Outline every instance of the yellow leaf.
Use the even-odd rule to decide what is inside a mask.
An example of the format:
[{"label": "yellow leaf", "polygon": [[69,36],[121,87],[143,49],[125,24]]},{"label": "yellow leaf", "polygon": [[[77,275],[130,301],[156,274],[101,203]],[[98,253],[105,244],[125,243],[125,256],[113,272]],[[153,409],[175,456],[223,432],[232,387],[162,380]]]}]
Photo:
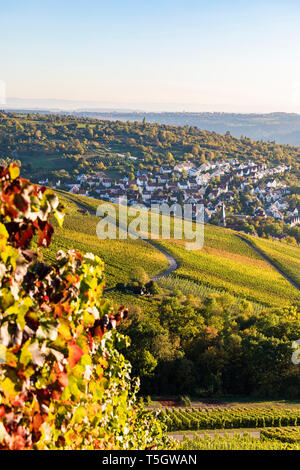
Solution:
[{"label": "yellow leaf", "polygon": [[8,399],[13,400],[16,396],[18,393],[15,389],[15,385],[8,377],[6,378],[5,378],[1,385],[1,387],[6,397],[8,397]]},{"label": "yellow leaf", "polygon": [[10,176],[12,180],[16,179],[20,174],[20,170],[17,164],[13,163],[11,165],[10,163],[9,170]]},{"label": "yellow leaf", "polygon": [[62,228],[64,219],[64,214],[60,212],[56,212],[55,211],[54,216],[56,219],[58,223],[60,228]]}]

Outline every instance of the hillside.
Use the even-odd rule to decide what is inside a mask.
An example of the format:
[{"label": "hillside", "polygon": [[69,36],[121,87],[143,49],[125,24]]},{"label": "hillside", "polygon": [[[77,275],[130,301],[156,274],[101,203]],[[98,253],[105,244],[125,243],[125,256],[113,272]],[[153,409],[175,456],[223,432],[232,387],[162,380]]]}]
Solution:
[{"label": "hillside", "polygon": [[0,113],[0,151],[2,155],[19,159],[22,163],[22,176],[29,176],[35,183],[41,178],[71,182],[82,172],[95,171],[106,169],[108,174],[121,175],[129,175],[136,169],[153,168],[157,165],[188,159],[198,163],[220,159],[238,158],[242,161],[250,158],[256,162],[293,164],[293,185],[297,182],[299,167],[300,149],[289,145],[280,145],[273,142],[256,141],[246,137],[239,139],[227,133],[223,135],[207,130],[200,130],[196,127],[186,125],[182,127],[162,124],[152,124],[145,122],[127,122],[103,120],[72,116],[5,113]]},{"label": "hillside", "polygon": [[[67,250],[71,248],[77,249],[83,252],[92,252],[100,256],[105,263],[106,282],[108,287],[112,287],[118,282],[128,282],[135,274],[135,268],[140,267],[144,268],[150,276],[154,275],[167,268],[168,263],[164,256],[160,252],[150,245],[140,240],[99,240],[96,234],[97,217],[89,214],[84,216],[75,204],[59,193],[59,198],[64,203],[66,213],[63,228],[60,228],[54,220],[53,223],[56,227],[51,246],[45,250],[45,257],[52,260],[59,249]],[[84,198],[82,202],[84,205]]]},{"label": "hillside", "polygon": [[142,121],[145,117],[147,122],[181,126],[193,126],[213,132],[224,134],[228,131],[234,136],[239,138],[243,135],[255,140],[271,141],[275,141],[280,144],[300,145],[300,115],[293,113],[246,114],[206,112],[163,112],[159,113],[141,112],[125,112],[91,111],[74,111],[74,115],[100,119],[128,121]]},{"label": "hillside", "polygon": [[[235,137],[239,138],[243,135],[255,140],[271,141],[275,141],[280,144],[286,144],[300,146],[300,115],[295,113],[289,113],[277,112],[265,114],[251,113],[252,114],[242,113],[200,112],[153,112],[126,110],[94,109],[79,109],[80,103],[74,103],[73,108],[78,110],[68,112],[59,110],[56,103],[53,104],[57,111],[52,111],[50,106],[47,110],[47,105],[43,104],[44,110],[39,104],[38,108],[31,107],[18,109],[18,105],[16,102],[14,108],[7,109],[7,112],[20,113],[30,113],[49,114],[55,112],[64,115],[69,114],[80,118],[87,117],[91,119],[95,119],[113,121],[132,121],[142,122],[144,117],[148,123],[154,123],[179,126],[193,126],[213,132],[224,134],[228,131]],[[69,103],[61,103],[61,108],[67,105]]]},{"label": "hillside", "polygon": [[[59,191],[59,196],[66,206],[66,218],[63,229],[59,229],[55,223],[54,245],[52,250],[44,250],[47,258],[53,258],[55,250],[73,248],[96,253],[105,261],[105,278],[108,287],[104,296],[111,305],[126,305],[129,309],[129,318],[119,327],[131,340],[131,346],[125,354],[133,366],[133,374],[141,378],[142,393],[161,396],[184,394],[199,397],[220,395],[298,398],[298,367],[292,363],[292,342],[300,337],[299,305],[300,301],[299,289],[290,284],[274,267],[241,239],[239,232],[209,225],[205,225],[205,242],[202,251],[189,251],[183,246],[184,240],[155,240],[153,245],[144,240],[99,240],[96,235],[96,225],[100,219],[84,211],[83,207],[93,213],[99,204],[98,200]],[[150,291],[146,290],[147,280],[167,271],[168,263],[165,255],[156,248],[162,248],[177,260],[178,266],[171,274],[156,280]],[[286,244],[281,242],[283,252]]]},{"label": "hillside", "polygon": [[[176,278],[176,287],[180,289],[180,279],[188,280],[200,285],[209,287],[210,291],[224,291],[257,303],[270,306],[282,306],[300,302],[300,293],[267,262],[238,237],[236,232],[219,227],[205,225],[204,246],[200,251],[187,251],[184,246],[184,241],[176,240],[156,240],[156,244],[164,248],[175,257],[179,265],[178,269],[171,274],[171,278]],[[61,246],[65,247],[74,242],[74,247],[93,251],[103,258],[106,266],[108,285],[111,286],[120,281],[128,281],[132,276],[136,266],[142,267],[150,277],[162,271],[168,264],[163,254],[145,241],[141,240],[99,240],[96,235],[97,218],[91,215],[83,215],[78,212],[78,207],[70,202],[71,199],[95,213],[100,201],[82,196],[78,196],[66,194],[62,200],[67,203],[67,215],[64,228],[58,230],[54,238],[55,249]],[[259,243],[265,243],[274,250],[281,248],[283,253],[287,244],[267,242],[259,238]],[[288,247],[295,255],[300,256],[300,249],[296,247]],[[290,264],[282,264],[282,269],[287,272],[291,269]],[[132,264],[128,265],[128,256]]]}]

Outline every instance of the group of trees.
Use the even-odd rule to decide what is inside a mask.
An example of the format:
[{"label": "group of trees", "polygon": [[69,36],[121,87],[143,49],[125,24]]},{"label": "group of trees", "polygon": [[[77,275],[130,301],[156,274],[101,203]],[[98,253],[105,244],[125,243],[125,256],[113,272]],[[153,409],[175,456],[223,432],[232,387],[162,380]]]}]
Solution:
[{"label": "group of trees", "polygon": [[229,294],[212,294],[204,302],[192,296],[184,297],[179,291],[168,297],[163,297],[157,314],[148,314],[136,308],[120,328],[132,339],[132,346],[126,353],[133,365],[133,372],[142,378],[142,391],[146,394],[187,394],[195,397],[229,394],[249,395],[274,398],[279,397],[300,398],[300,377],[299,366],[294,366],[291,360],[293,351],[292,342],[300,337],[300,312],[296,307],[284,310],[263,311],[259,314],[254,314],[250,303],[246,301],[239,302]]},{"label": "group of trees", "polygon": [[[233,216],[229,216],[227,219],[227,227],[231,228],[235,230],[244,232],[251,235],[257,235],[263,238],[277,238],[282,239],[288,243],[293,244],[300,244],[300,227],[287,224],[282,220],[275,220],[271,217],[248,217],[247,219],[243,219]],[[214,221],[218,224],[218,219]]]},{"label": "group of trees", "polygon": [[[108,166],[111,157],[109,149],[116,153],[121,152],[125,155],[138,157],[135,166],[152,169],[155,165],[168,164],[173,164],[177,161],[192,160],[197,164],[211,160],[229,158],[251,159],[260,162],[287,163],[295,165],[295,171],[299,171],[299,148],[287,145],[280,145],[273,142],[254,141],[245,137],[238,139],[229,134],[223,135],[214,132],[204,131],[192,126],[175,126],[134,122],[106,121],[73,116],[28,114],[0,113],[0,151],[11,156],[15,154],[21,157],[25,155],[37,156],[41,158],[46,155],[66,156],[66,163],[74,170],[80,168],[90,169],[102,163]],[[84,157],[92,155],[96,158],[91,160]]]}]

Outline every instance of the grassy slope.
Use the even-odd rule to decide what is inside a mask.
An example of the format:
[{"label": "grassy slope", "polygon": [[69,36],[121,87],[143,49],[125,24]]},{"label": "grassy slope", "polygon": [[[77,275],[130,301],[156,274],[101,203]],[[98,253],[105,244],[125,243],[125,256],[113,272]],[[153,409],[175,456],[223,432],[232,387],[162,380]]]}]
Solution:
[{"label": "grassy slope", "polygon": [[53,260],[58,249],[62,249],[67,250],[71,248],[78,249],[84,252],[92,252],[100,256],[105,263],[106,282],[108,286],[113,286],[118,282],[128,281],[134,276],[136,267],[142,267],[151,276],[164,270],[169,265],[164,256],[154,248],[141,240],[99,240],[96,234],[96,226],[99,219],[91,215],[84,215],[79,212],[77,207],[74,203],[67,201],[60,193],[59,198],[64,204],[66,208],[66,214],[64,224],[61,230],[54,221],[55,229],[55,233],[50,247],[45,250],[45,257]]},{"label": "grassy slope", "polygon": [[273,268],[250,248],[235,236],[233,232],[216,227],[205,226],[205,243],[203,249],[198,251],[187,251],[182,241],[161,241],[160,243],[174,255],[181,265],[176,273],[180,277],[225,290],[235,295],[258,301],[270,305],[276,305],[281,306],[300,302],[300,293]]},{"label": "grassy slope", "polygon": [[267,240],[262,239],[253,237],[249,237],[254,246],[255,246],[264,254],[273,261],[276,266],[283,271],[300,286],[300,248],[296,246],[287,244],[283,242]]},{"label": "grassy slope", "polygon": [[[237,296],[260,302],[272,306],[282,306],[300,302],[300,293],[271,266],[235,235],[233,231],[214,226],[205,225],[205,242],[202,250],[194,251],[186,250],[182,240],[161,240],[156,242],[164,247],[178,260],[180,265],[175,274],[181,278],[193,280],[198,283],[227,291]],[[128,279],[133,265],[142,267],[151,275],[164,269],[167,264],[164,256],[141,240],[110,241],[99,241],[95,233],[97,218],[93,216],[79,214],[74,204],[72,211],[72,216],[69,220],[67,216],[63,231],[58,232],[59,242],[85,250],[98,252],[105,262],[109,284]],[[73,200],[85,205],[89,210],[95,211],[99,203],[96,199],[68,194]],[[72,240],[76,241],[76,245],[72,244]],[[271,241],[269,246],[273,246]]]}]

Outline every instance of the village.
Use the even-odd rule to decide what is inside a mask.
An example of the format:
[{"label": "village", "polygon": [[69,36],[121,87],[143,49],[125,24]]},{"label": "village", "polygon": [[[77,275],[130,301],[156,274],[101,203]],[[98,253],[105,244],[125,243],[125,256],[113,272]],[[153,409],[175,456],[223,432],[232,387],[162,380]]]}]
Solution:
[{"label": "village", "polygon": [[[75,181],[64,185],[63,188],[58,180],[54,185],[75,194],[88,196],[115,203],[127,202],[130,206],[142,204],[147,207],[156,204],[190,204],[194,206],[201,204],[204,206],[204,221],[209,222],[215,217],[219,217],[221,224],[225,226],[225,211],[240,218],[246,218],[252,216],[263,217],[271,217],[294,226],[300,223],[298,208],[290,207],[286,197],[291,193],[285,182],[281,181],[283,175],[290,170],[290,166],[282,164],[277,166],[271,167],[264,163],[259,164],[252,161],[241,162],[237,159],[215,162],[206,162],[197,167],[194,163],[189,161],[167,166],[161,166],[158,172],[143,170],[137,170],[135,178],[131,179],[127,176],[117,179],[108,177],[105,172],[95,172],[91,174],[79,174]],[[243,204],[239,203],[241,194],[243,195]],[[47,180],[38,183],[48,184]]]}]

